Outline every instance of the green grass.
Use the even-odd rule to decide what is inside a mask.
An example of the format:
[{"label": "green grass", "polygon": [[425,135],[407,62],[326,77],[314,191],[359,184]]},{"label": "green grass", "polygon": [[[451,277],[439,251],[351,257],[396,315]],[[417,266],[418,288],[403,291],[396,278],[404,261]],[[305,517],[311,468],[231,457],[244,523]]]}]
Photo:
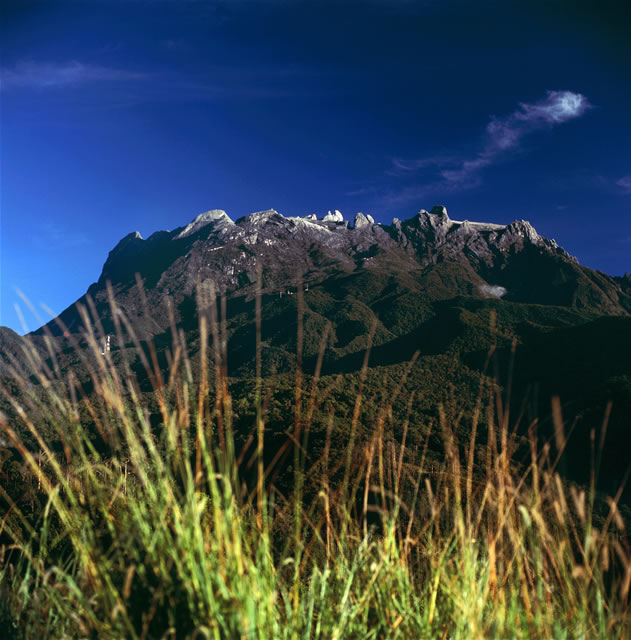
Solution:
[{"label": "green grass", "polygon": [[[225,342],[209,292],[200,296],[200,358],[189,363],[182,335],[174,330],[168,377],[157,370],[151,345],[136,343],[154,388],[150,398],[162,417],[158,429],[151,425],[149,407],[121,353],[122,365],[114,366],[112,353],[101,356],[98,321],[83,312],[90,351],[79,355],[91,372],[94,393],[86,396],[52,348],[48,361],[24,342],[31,371],[13,371],[21,396],[4,389],[14,417],[0,416],[1,428],[21,457],[38,506],[30,514],[22,502],[2,488],[0,571],[0,622],[11,638],[354,638],[625,638],[631,634],[629,607],[631,556],[624,522],[612,498],[602,519],[594,516],[595,491],[566,484],[554,469],[566,441],[560,411],[556,411],[556,443],[537,443],[533,424],[530,442],[518,442],[494,385],[483,383],[471,425],[464,425],[441,409],[438,430],[446,453],[440,460],[428,455],[427,444],[408,450],[406,415],[392,416],[400,383],[371,425],[361,425],[362,381],[357,391],[342,450],[336,447],[333,414],[321,457],[307,464],[311,423],[324,394],[318,371],[308,379],[297,370],[293,415],[287,416],[287,442],[281,450],[293,458],[290,487],[281,491],[272,480],[282,458],[265,451],[266,399],[262,380],[255,382],[256,417],[247,449],[236,451],[232,427],[233,411],[224,367]],[[61,446],[59,452],[43,439],[33,416],[44,416]],[[117,311],[118,333],[135,340],[133,329]],[[517,464],[512,453],[530,445],[530,457]],[[464,447],[455,437],[465,427],[471,435]],[[403,428],[403,438],[393,439],[393,424]],[[304,338],[298,318],[298,354]],[[489,436],[479,437],[482,418]],[[39,384],[28,386],[33,374]]]}]

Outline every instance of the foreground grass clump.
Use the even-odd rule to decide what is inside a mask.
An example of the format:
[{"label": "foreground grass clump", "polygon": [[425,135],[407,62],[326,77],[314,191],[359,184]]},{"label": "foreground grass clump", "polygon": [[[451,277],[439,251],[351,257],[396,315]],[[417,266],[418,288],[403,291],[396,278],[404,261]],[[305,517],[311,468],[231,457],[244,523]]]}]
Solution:
[{"label": "foreground grass clump", "polygon": [[[509,431],[507,414],[497,409],[493,386],[483,387],[465,447],[454,436],[463,427],[440,412],[444,455],[439,463],[424,450],[408,451],[405,441],[394,443],[387,436],[393,420],[391,406],[385,406],[365,439],[356,437],[362,399],[360,387],[345,451],[332,451],[329,430],[323,455],[307,466],[308,437],[319,396],[318,367],[308,386],[298,370],[294,416],[288,416],[287,442],[265,465],[265,405],[260,378],[256,381],[257,419],[247,446],[235,452],[231,402],[222,361],[225,345],[213,304],[201,304],[199,370],[195,376],[181,335],[174,328],[169,377],[163,380],[151,344],[141,344],[120,312],[113,305],[120,345],[134,343],[155,390],[148,396],[141,393],[123,352],[101,352],[100,329],[94,330],[85,311],[86,339],[92,351],[77,350],[91,374],[92,392],[88,396],[52,348],[49,362],[25,344],[32,371],[13,372],[22,397],[8,393],[14,416],[0,418],[3,431],[27,467],[39,505],[29,513],[22,502],[2,489],[0,572],[0,622],[14,638],[345,638],[630,637],[629,595],[631,559],[624,522],[613,498],[602,518],[594,519],[595,492],[566,485],[556,472],[551,447],[530,437],[530,457],[518,465],[511,456],[522,444]],[[280,491],[271,480],[284,455],[293,457],[291,490]],[[42,436],[32,416],[44,416],[60,444],[58,452]],[[562,451],[565,439],[557,407],[557,451]],[[157,408],[161,424],[151,424],[152,407]],[[485,440],[478,434],[484,417]]]}]

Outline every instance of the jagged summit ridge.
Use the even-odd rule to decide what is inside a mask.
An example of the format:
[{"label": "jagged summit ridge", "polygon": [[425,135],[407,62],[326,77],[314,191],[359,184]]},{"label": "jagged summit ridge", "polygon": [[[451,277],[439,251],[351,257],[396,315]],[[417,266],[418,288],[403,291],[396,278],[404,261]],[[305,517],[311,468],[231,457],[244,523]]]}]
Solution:
[{"label": "jagged summit ridge", "polygon": [[[174,239],[181,239],[192,235],[206,226],[221,224],[226,225],[249,226],[264,224],[275,218],[279,220],[305,221],[318,223],[333,223],[346,226],[351,229],[365,227],[369,225],[377,224],[372,215],[359,212],[355,215],[352,226],[348,224],[340,210],[329,210],[321,219],[314,213],[299,217],[293,216],[285,216],[272,208],[251,213],[241,217],[234,223],[224,210],[214,209],[200,214],[196,217],[182,230],[174,236]],[[476,221],[451,219],[444,205],[436,205],[429,211],[421,208],[416,216],[424,227],[441,227],[447,230],[453,228],[460,228],[464,231],[501,231],[510,228],[515,232],[526,236],[535,243],[541,238],[534,228],[527,220],[514,220],[510,225]],[[395,217],[390,226],[397,225],[400,221]],[[143,239],[137,231],[133,237]],[[332,229],[328,224],[323,228]]]},{"label": "jagged summit ridge", "polygon": [[[241,217],[235,223],[224,210],[214,209],[201,213],[183,228],[178,229],[174,232],[160,231],[153,234],[149,239],[161,234],[171,234],[172,240],[181,240],[192,236],[206,227],[210,227],[215,231],[233,231],[232,238],[238,236],[240,230],[252,231],[252,228],[276,221],[277,226],[289,221],[296,225],[309,224],[313,230],[317,228],[335,232],[338,226],[344,229],[362,229],[378,224],[386,228],[398,229],[402,222],[395,217],[390,225],[381,225],[375,221],[372,215],[359,212],[354,217],[352,226],[346,221],[340,210],[328,211],[321,219],[315,214],[309,214],[301,217],[285,216],[272,208],[251,213]],[[451,219],[444,205],[436,205],[429,211],[421,208],[412,221],[416,220],[419,226],[425,230],[440,230],[439,235],[446,237],[449,232],[457,232],[461,234],[473,234],[483,232],[497,232],[510,231],[509,235],[521,236],[536,244],[548,243],[552,246],[559,247],[554,240],[548,240],[539,235],[531,224],[524,220],[516,220],[508,225],[484,222]],[[135,231],[122,238],[113,251],[117,251],[135,242],[145,240],[139,232]]]},{"label": "jagged summit ridge", "polygon": [[[148,250],[166,236],[175,241],[197,242],[203,238],[197,234],[204,233],[204,241],[216,243],[216,248],[231,243],[240,242],[246,245],[255,245],[260,242],[271,246],[284,235],[308,237],[314,242],[351,251],[359,244],[365,249],[372,244],[385,248],[392,248],[392,242],[409,252],[416,252],[421,261],[443,259],[457,259],[459,253],[466,249],[484,259],[493,259],[490,253],[507,251],[512,247],[522,248],[527,244],[538,246],[573,260],[555,241],[541,237],[528,221],[516,220],[507,225],[493,223],[451,220],[445,206],[437,204],[429,212],[422,208],[414,217],[404,221],[394,218],[391,225],[376,223],[373,217],[360,212],[355,215],[352,226],[337,209],[319,218],[314,214],[299,217],[283,215],[274,209],[267,209],[243,216],[234,222],[224,210],[214,209],[198,215],[187,225],[172,232],[162,231],[154,233],[146,240],[137,232],[126,235],[110,253],[108,262]],[[363,231],[361,240],[352,232]]]},{"label": "jagged summit ridge", "polygon": [[336,209],[333,213],[329,210],[325,217],[323,219],[324,222],[343,222],[344,220],[342,213]]},{"label": "jagged summit ridge", "polygon": [[394,219],[391,225],[377,224],[372,216],[357,212],[351,226],[338,209],[328,212],[320,219],[314,214],[300,217],[283,215],[274,209],[266,209],[243,216],[233,222],[224,210],[214,209],[198,215],[187,225],[172,232],[156,232],[144,241],[138,233],[126,236],[108,256],[99,283],[131,281],[134,273],[152,272],[158,283],[177,282],[190,294],[197,279],[209,279],[226,292],[249,288],[256,279],[256,262],[262,261],[265,268],[264,278],[272,287],[293,278],[298,270],[315,280],[336,270],[345,272],[376,267],[388,269],[393,262],[406,265],[406,271],[445,261],[460,262],[479,272],[501,268],[514,255],[528,247],[568,259],[572,258],[554,242],[543,238],[527,221],[515,221],[508,225],[452,220],[445,206],[439,204],[429,211],[422,209],[413,217],[404,221]]},{"label": "jagged summit ridge", "polygon": [[[427,301],[462,295],[501,298],[510,302],[552,304],[622,315],[631,312],[631,288],[625,281],[591,271],[570,256],[554,241],[541,236],[528,221],[518,220],[503,224],[451,219],[443,204],[404,220],[394,219],[390,225],[376,222],[372,216],[359,212],[350,221],[337,209],[320,215],[286,216],[272,208],[247,214],[233,221],[224,210],[214,209],[200,214],[184,226],[171,231],[157,231],[144,240],[137,232],[126,235],[109,254],[98,281],[88,291],[94,300],[108,306],[107,281],[111,282],[119,304],[133,315],[140,312],[143,296],[137,291],[136,274],[140,274],[151,305],[161,307],[169,300],[178,310],[193,305],[199,285],[214,286],[215,292],[248,300],[256,294],[259,269],[262,265],[261,291],[265,295],[276,296],[296,290],[300,281],[314,291],[318,285],[335,287],[344,278],[356,278],[362,282],[390,282],[392,289],[420,286]],[[80,318],[70,310],[63,316],[67,325],[79,326]]]},{"label": "jagged summit ridge", "polygon": [[193,234],[205,226],[211,224],[221,223],[230,225],[234,224],[224,210],[214,209],[200,214],[179,233],[175,237],[175,239],[180,239],[189,236]]},{"label": "jagged summit ridge", "polygon": [[365,215],[361,212],[358,212],[355,217],[353,227],[358,228],[366,227],[370,225],[375,223],[374,218],[370,215]]}]

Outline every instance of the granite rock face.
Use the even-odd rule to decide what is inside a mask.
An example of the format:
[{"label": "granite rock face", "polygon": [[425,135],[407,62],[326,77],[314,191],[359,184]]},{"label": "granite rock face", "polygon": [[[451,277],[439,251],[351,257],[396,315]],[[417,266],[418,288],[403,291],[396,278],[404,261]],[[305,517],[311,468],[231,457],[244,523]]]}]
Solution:
[{"label": "granite rock face", "polygon": [[[631,312],[631,293],[625,282],[584,268],[554,241],[540,236],[528,221],[516,220],[507,225],[451,219],[445,206],[439,205],[429,211],[422,209],[412,218],[402,221],[395,218],[390,225],[375,223],[372,216],[357,212],[351,226],[338,210],[330,211],[320,219],[314,214],[301,217],[287,217],[272,209],[252,213],[233,222],[224,210],[211,210],[199,215],[188,224],[172,231],[159,231],[144,240],[138,232],[126,235],[109,254],[98,282],[87,291],[105,309],[106,283],[110,282],[121,305],[132,316],[140,314],[140,295],[137,290],[136,273],[140,274],[150,304],[155,308],[163,306],[168,297],[177,309],[195,294],[198,285],[213,285],[217,292],[229,296],[253,297],[256,289],[258,264],[262,266],[262,293],[276,295],[296,288],[300,282],[313,285],[344,274],[376,271],[394,277],[436,278],[432,273],[444,272],[446,264],[455,275],[442,289],[482,296],[503,294],[504,299],[596,309],[600,312],[624,314]],[[70,309],[61,316],[68,324],[77,325],[76,313]]]},{"label": "granite rock face", "polygon": [[333,213],[330,210],[323,219],[324,222],[336,222],[342,223],[344,220],[342,215],[340,211],[336,209]]}]

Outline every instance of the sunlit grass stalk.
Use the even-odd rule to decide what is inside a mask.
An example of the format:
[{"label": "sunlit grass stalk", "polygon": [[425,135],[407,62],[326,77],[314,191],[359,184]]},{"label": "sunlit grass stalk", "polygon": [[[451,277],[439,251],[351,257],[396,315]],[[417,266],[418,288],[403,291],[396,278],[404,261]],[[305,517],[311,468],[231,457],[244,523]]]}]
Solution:
[{"label": "sunlit grass stalk", "polygon": [[[466,443],[458,439],[464,416],[438,409],[444,460],[430,459],[428,431],[417,452],[407,445],[412,396],[402,417],[393,410],[417,355],[369,425],[361,421],[370,350],[365,354],[344,451],[331,450],[335,415],[328,415],[323,456],[308,468],[309,435],[321,395],[320,376],[329,330],[324,333],[309,393],[302,364],[304,298],[298,289],[297,363],[293,419],[288,417],[288,443],[273,460],[293,450],[293,486],[287,496],[274,487],[264,466],[265,418],[263,399],[261,316],[262,275],[259,267],[256,302],[256,367],[253,435],[256,469],[253,489],[244,485],[242,456],[235,449],[232,402],[226,368],[227,302],[211,286],[198,284],[199,372],[195,378],[184,337],[170,309],[171,350],[167,351],[168,371],[163,373],[147,324],[139,335],[108,293],[119,347],[115,354],[99,350],[104,333],[92,300],[81,310],[86,350],[69,334],[95,390],[90,397],[56,348],[52,335],[45,335],[46,358],[25,340],[26,372],[13,360],[13,374],[25,400],[19,400],[3,389],[15,415],[0,417],[1,425],[38,487],[43,512],[34,521],[4,489],[0,495],[8,509],[0,515],[0,533],[12,541],[0,551],[0,584],[6,607],[0,613],[25,637],[154,638],[163,637],[344,639],[348,638],[625,637],[630,631],[631,556],[618,494],[609,500],[609,516],[597,526],[593,515],[599,454],[588,492],[563,481],[556,468],[567,439],[560,409],[553,400],[557,455],[551,460],[549,443],[538,442],[535,423],[529,430],[530,460],[520,466],[511,458],[518,445],[517,430],[509,428],[510,384],[503,399],[497,385],[483,376]],[[144,368],[153,391],[143,393],[127,359],[132,349]],[[43,436],[34,416],[43,416],[63,445],[60,456]],[[81,417],[87,413],[104,443],[100,451]],[[155,400],[161,425],[152,425],[148,396]],[[390,438],[396,419],[403,423],[401,443]],[[317,484],[313,502],[307,502],[307,481]],[[478,441],[483,422],[487,432],[485,447]],[[32,374],[39,383],[36,391],[26,384]],[[31,436],[37,450],[28,447],[23,434]],[[287,533],[284,543],[273,538],[278,531]],[[608,408],[599,443],[602,450]]]}]

